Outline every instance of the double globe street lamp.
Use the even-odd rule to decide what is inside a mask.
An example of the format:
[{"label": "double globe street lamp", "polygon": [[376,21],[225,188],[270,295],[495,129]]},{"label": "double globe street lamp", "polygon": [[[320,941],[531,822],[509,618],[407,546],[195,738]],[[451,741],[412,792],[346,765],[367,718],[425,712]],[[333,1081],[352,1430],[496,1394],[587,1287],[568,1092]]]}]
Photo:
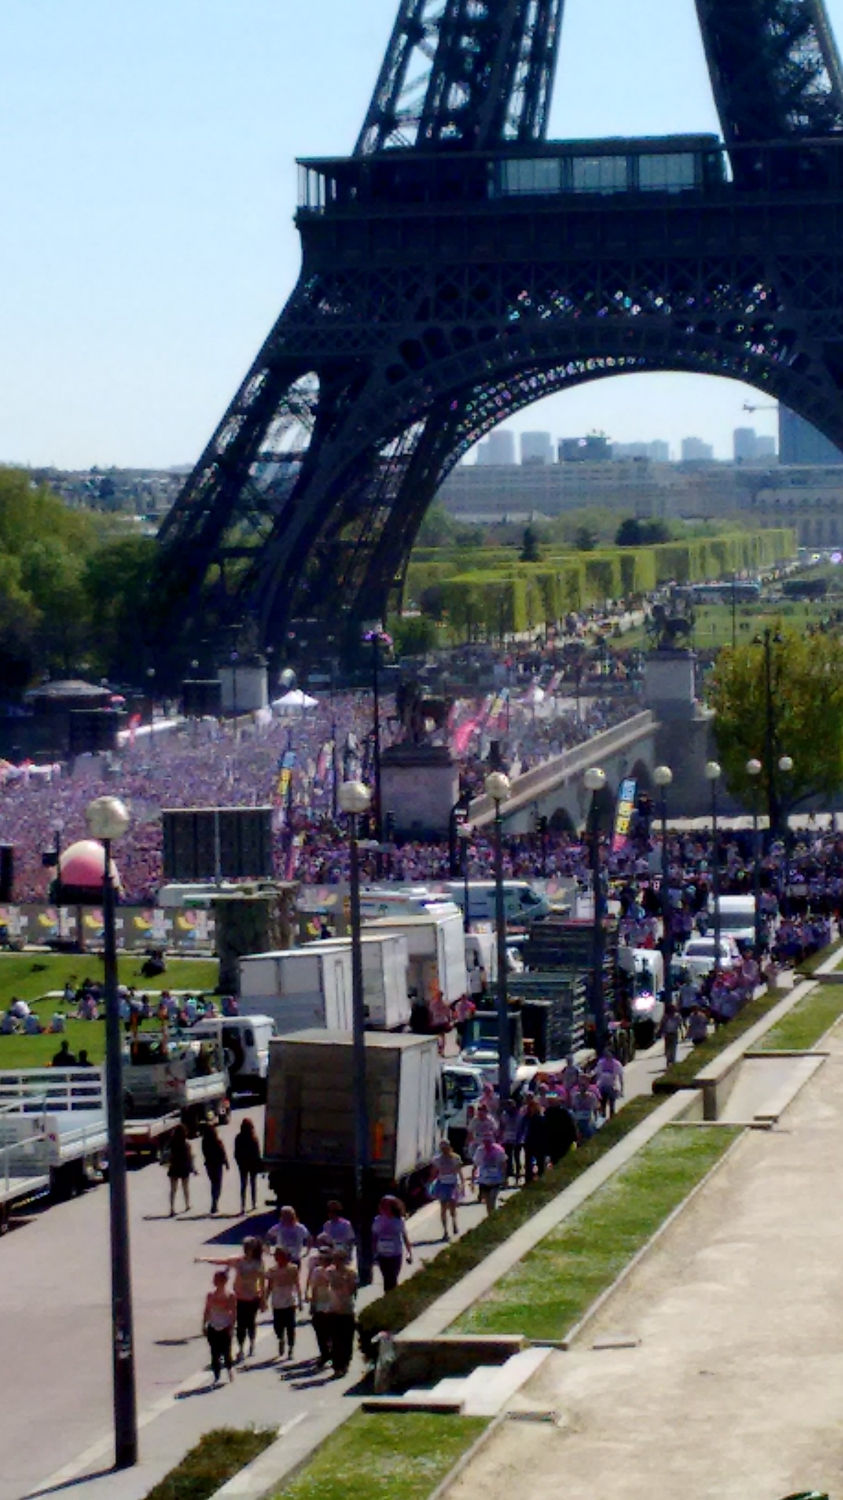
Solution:
[{"label": "double globe street lamp", "polygon": [[354,1103],[355,1147],[355,1183],[356,1213],[359,1237],[358,1258],[361,1285],[370,1285],[372,1274],[372,1256],[365,1216],[365,1195],[367,1187],[369,1162],[369,1127],[366,1070],[365,1021],[365,1005],[363,976],[358,829],[358,819],[368,812],[372,798],[371,790],[361,781],[353,780],[339,785],[337,799],[339,808],[348,818],[350,866],[350,915],[352,971],[352,1026],[353,1030],[352,1067]]},{"label": "double globe street lamp", "polygon": [[670,767],[662,764],[654,769],[653,780],[660,792],[659,809],[662,829],[661,848],[661,885],[663,936],[662,947],[664,966],[664,1001],[666,1006],[672,1003],[673,993],[672,961],[673,947],[672,912],[669,885],[669,857],[667,833],[667,790],[673,781],[673,773]]},{"label": "double globe street lamp", "polygon": [[605,901],[601,865],[600,842],[600,797],[606,787],[607,775],[600,767],[591,767],[584,772],[584,785],[591,794],[591,799],[588,818],[588,828],[593,900],[592,979],[591,1005],[595,1028],[597,1051],[602,1051],[606,1038],[604,978],[604,935]]},{"label": "double globe street lamp", "polygon": [[85,811],[90,835],[103,844],[104,991],[106,1007],[106,1072],[111,1260],[113,1401],[115,1440],[115,1468],[129,1468],[137,1462],[138,1444],[126,1158],[124,1132],[124,1101],[122,1075],[122,1043],[119,1004],[116,935],[116,896],[111,852],[112,844],[126,833],[131,819],[125,804],[115,796],[101,796],[90,803]]},{"label": "double globe street lamp", "polygon": [[[760,959],[763,937],[763,915],[761,909],[761,854],[759,828],[759,805],[760,779],[764,770],[762,762],[756,758],[751,758],[746,763],[745,771],[752,780],[754,788],[752,802],[753,834],[753,883],[755,910],[754,919],[754,943],[756,960]],[[794,763],[789,755],[781,755],[776,763],[777,770],[783,775],[787,776],[793,771]],[[787,863],[787,823],[785,829],[785,854]],[[771,834],[775,832],[771,825]]]},{"label": "double globe street lamp", "polygon": [[485,780],[485,790],[495,807],[494,829],[497,960],[497,998],[499,1066],[499,1097],[501,1104],[509,1098],[511,1086],[511,1051],[508,1006],[506,929],[503,877],[502,804],[511,796],[510,780],[503,772],[494,771]]},{"label": "double globe street lamp", "polygon": [[717,975],[721,967],[721,931],[720,888],[720,862],[717,787],[722,773],[720,764],[715,761],[708,761],[704,772],[711,788],[712,843],[711,850],[711,883],[713,907],[714,941],[715,947],[714,970]]}]

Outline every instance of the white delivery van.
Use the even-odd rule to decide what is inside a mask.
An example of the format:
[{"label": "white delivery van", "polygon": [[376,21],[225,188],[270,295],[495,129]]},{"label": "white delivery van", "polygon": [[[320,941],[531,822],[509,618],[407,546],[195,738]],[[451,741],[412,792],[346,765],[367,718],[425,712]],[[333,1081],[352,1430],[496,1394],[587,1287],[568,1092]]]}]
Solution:
[{"label": "white delivery van", "polygon": [[[410,1020],[410,1006],[408,980],[409,955],[406,937],[400,932],[372,933],[364,929],[361,939],[364,995],[367,1029],[394,1031],[407,1027]],[[315,946],[322,950],[330,948],[351,950],[351,939],[331,939],[318,942]]]},{"label": "white delivery van", "polygon": [[249,1014],[234,1017],[210,1018],[196,1022],[190,1030],[191,1037],[219,1037],[222,1047],[223,1058],[228,1072],[231,1089],[238,1092],[249,1092],[265,1098],[269,1053],[269,1041],[275,1033],[275,1025],[271,1016],[256,1014]]},{"label": "white delivery van", "polygon": [[[551,907],[546,897],[537,893],[527,881],[505,880],[503,884],[505,917],[507,922],[516,925],[528,924],[549,914]],[[496,885],[494,881],[469,881],[469,921],[474,922],[496,922]],[[455,902],[463,911],[465,906],[465,888],[463,882],[446,882],[445,889],[448,899]]]},{"label": "white delivery van", "polygon": [[[720,933],[721,937],[728,937],[740,944],[754,945],[755,939],[756,904],[754,895],[725,895],[717,898]],[[714,897],[709,897],[709,912],[713,928],[716,914]]]},{"label": "white delivery van", "polygon": [[240,1012],[252,1011],[272,1017],[279,1035],[317,1027],[346,1031],[352,1030],[351,946],[344,947],[314,943],[303,948],[245,956],[240,961]]},{"label": "white delivery van", "polygon": [[408,988],[412,1004],[426,1005],[435,1022],[435,1000],[441,1000],[448,1007],[468,994],[468,983],[462,914],[450,902],[431,907],[424,915],[396,916],[382,918],[364,924],[364,933],[398,932],[406,938],[408,953]]},{"label": "white delivery van", "polygon": [[423,914],[431,904],[441,903],[445,898],[432,892],[424,885],[408,886],[395,885],[386,887],[376,886],[365,886],[361,888],[360,899],[361,914],[364,919],[369,920],[392,915],[410,915]]}]

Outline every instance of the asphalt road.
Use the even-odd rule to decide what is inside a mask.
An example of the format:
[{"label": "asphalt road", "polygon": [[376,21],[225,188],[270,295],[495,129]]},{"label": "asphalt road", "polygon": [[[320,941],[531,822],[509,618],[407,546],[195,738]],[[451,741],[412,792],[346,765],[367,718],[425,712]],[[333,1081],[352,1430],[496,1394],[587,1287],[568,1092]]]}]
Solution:
[{"label": "asphalt road", "polygon": [[[48,1481],[55,1483],[109,1466],[111,1451],[110,1283],[107,1189],[98,1186],[77,1199],[21,1217],[0,1244],[0,1324],[6,1360],[0,1405],[0,1500],[17,1500]],[[340,1383],[314,1369],[315,1344],[309,1325],[300,1327],[295,1367],[280,1367],[271,1360],[276,1346],[266,1322],[255,1355],[230,1386],[209,1391],[205,1342],[200,1333],[201,1311],[212,1268],[194,1264],[194,1256],[235,1254],[245,1233],[266,1229],[275,1217],[268,1205],[244,1220],[239,1215],[239,1187],[234,1170],[226,1175],[219,1217],[210,1217],[208,1185],[203,1173],[193,1180],[191,1211],[169,1218],[166,1170],[153,1163],[130,1173],[130,1204],[137,1374],[142,1451],[153,1449],[162,1474],[209,1425],[231,1422],[275,1424],[322,1418],[333,1404],[339,1418],[346,1393],[360,1376],[360,1364]],[[431,1203],[414,1216],[409,1227],[418,1265],[441,1250],[438,1206]],[[661,1043],[627,1067],[627,1098],[648,1090],[661,1065]],[[476,1224],[485,1210],[473,1203],[460,1207],[461,1228]],[[381,1294],[378,1275],[374,1286],[361,1296],[361,1302]],[[230,1143],[244,1111],[224,1133]],[[247,1111],[260,1127],[260,1110]],[[88,1486],[71,1490],[81,1500]]]}]

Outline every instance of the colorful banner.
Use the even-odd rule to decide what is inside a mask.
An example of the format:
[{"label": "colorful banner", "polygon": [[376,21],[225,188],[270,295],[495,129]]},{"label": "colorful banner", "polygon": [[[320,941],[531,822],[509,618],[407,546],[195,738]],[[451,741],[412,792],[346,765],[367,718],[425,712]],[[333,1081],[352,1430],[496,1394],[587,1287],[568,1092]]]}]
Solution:
[{"label": "colorful banner", "polygon": [[616,853],[624,850],[628,842],[632,817],[635,810],[637,783],[635,779],[624,779],[619,788],[612,851]]}]

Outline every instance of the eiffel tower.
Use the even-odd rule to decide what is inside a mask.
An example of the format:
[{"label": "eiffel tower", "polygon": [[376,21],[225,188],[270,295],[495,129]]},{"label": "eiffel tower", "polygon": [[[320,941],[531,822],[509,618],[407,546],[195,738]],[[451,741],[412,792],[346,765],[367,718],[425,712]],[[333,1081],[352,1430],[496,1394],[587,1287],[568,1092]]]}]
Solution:
[{"label": "eiffel tower", "polygon": [[298,284],[160,531],[158,595],[161,640],[238,637],[258,646],[276,645],[299,620],[359,636],[360,620],[382,617],[401,592],[410,551],[424,513],[451,467],[493,426],[543,396],[622,372],[683,371],[735,377],[782,401],[843,447],[843,72],[823,0],[695,0],[723,135],[591,141],[548,141],[547,126],[565,0],[400,0],[398,17],[356,149],[349,158],[302,161],[298,219],[304,260]]}]

